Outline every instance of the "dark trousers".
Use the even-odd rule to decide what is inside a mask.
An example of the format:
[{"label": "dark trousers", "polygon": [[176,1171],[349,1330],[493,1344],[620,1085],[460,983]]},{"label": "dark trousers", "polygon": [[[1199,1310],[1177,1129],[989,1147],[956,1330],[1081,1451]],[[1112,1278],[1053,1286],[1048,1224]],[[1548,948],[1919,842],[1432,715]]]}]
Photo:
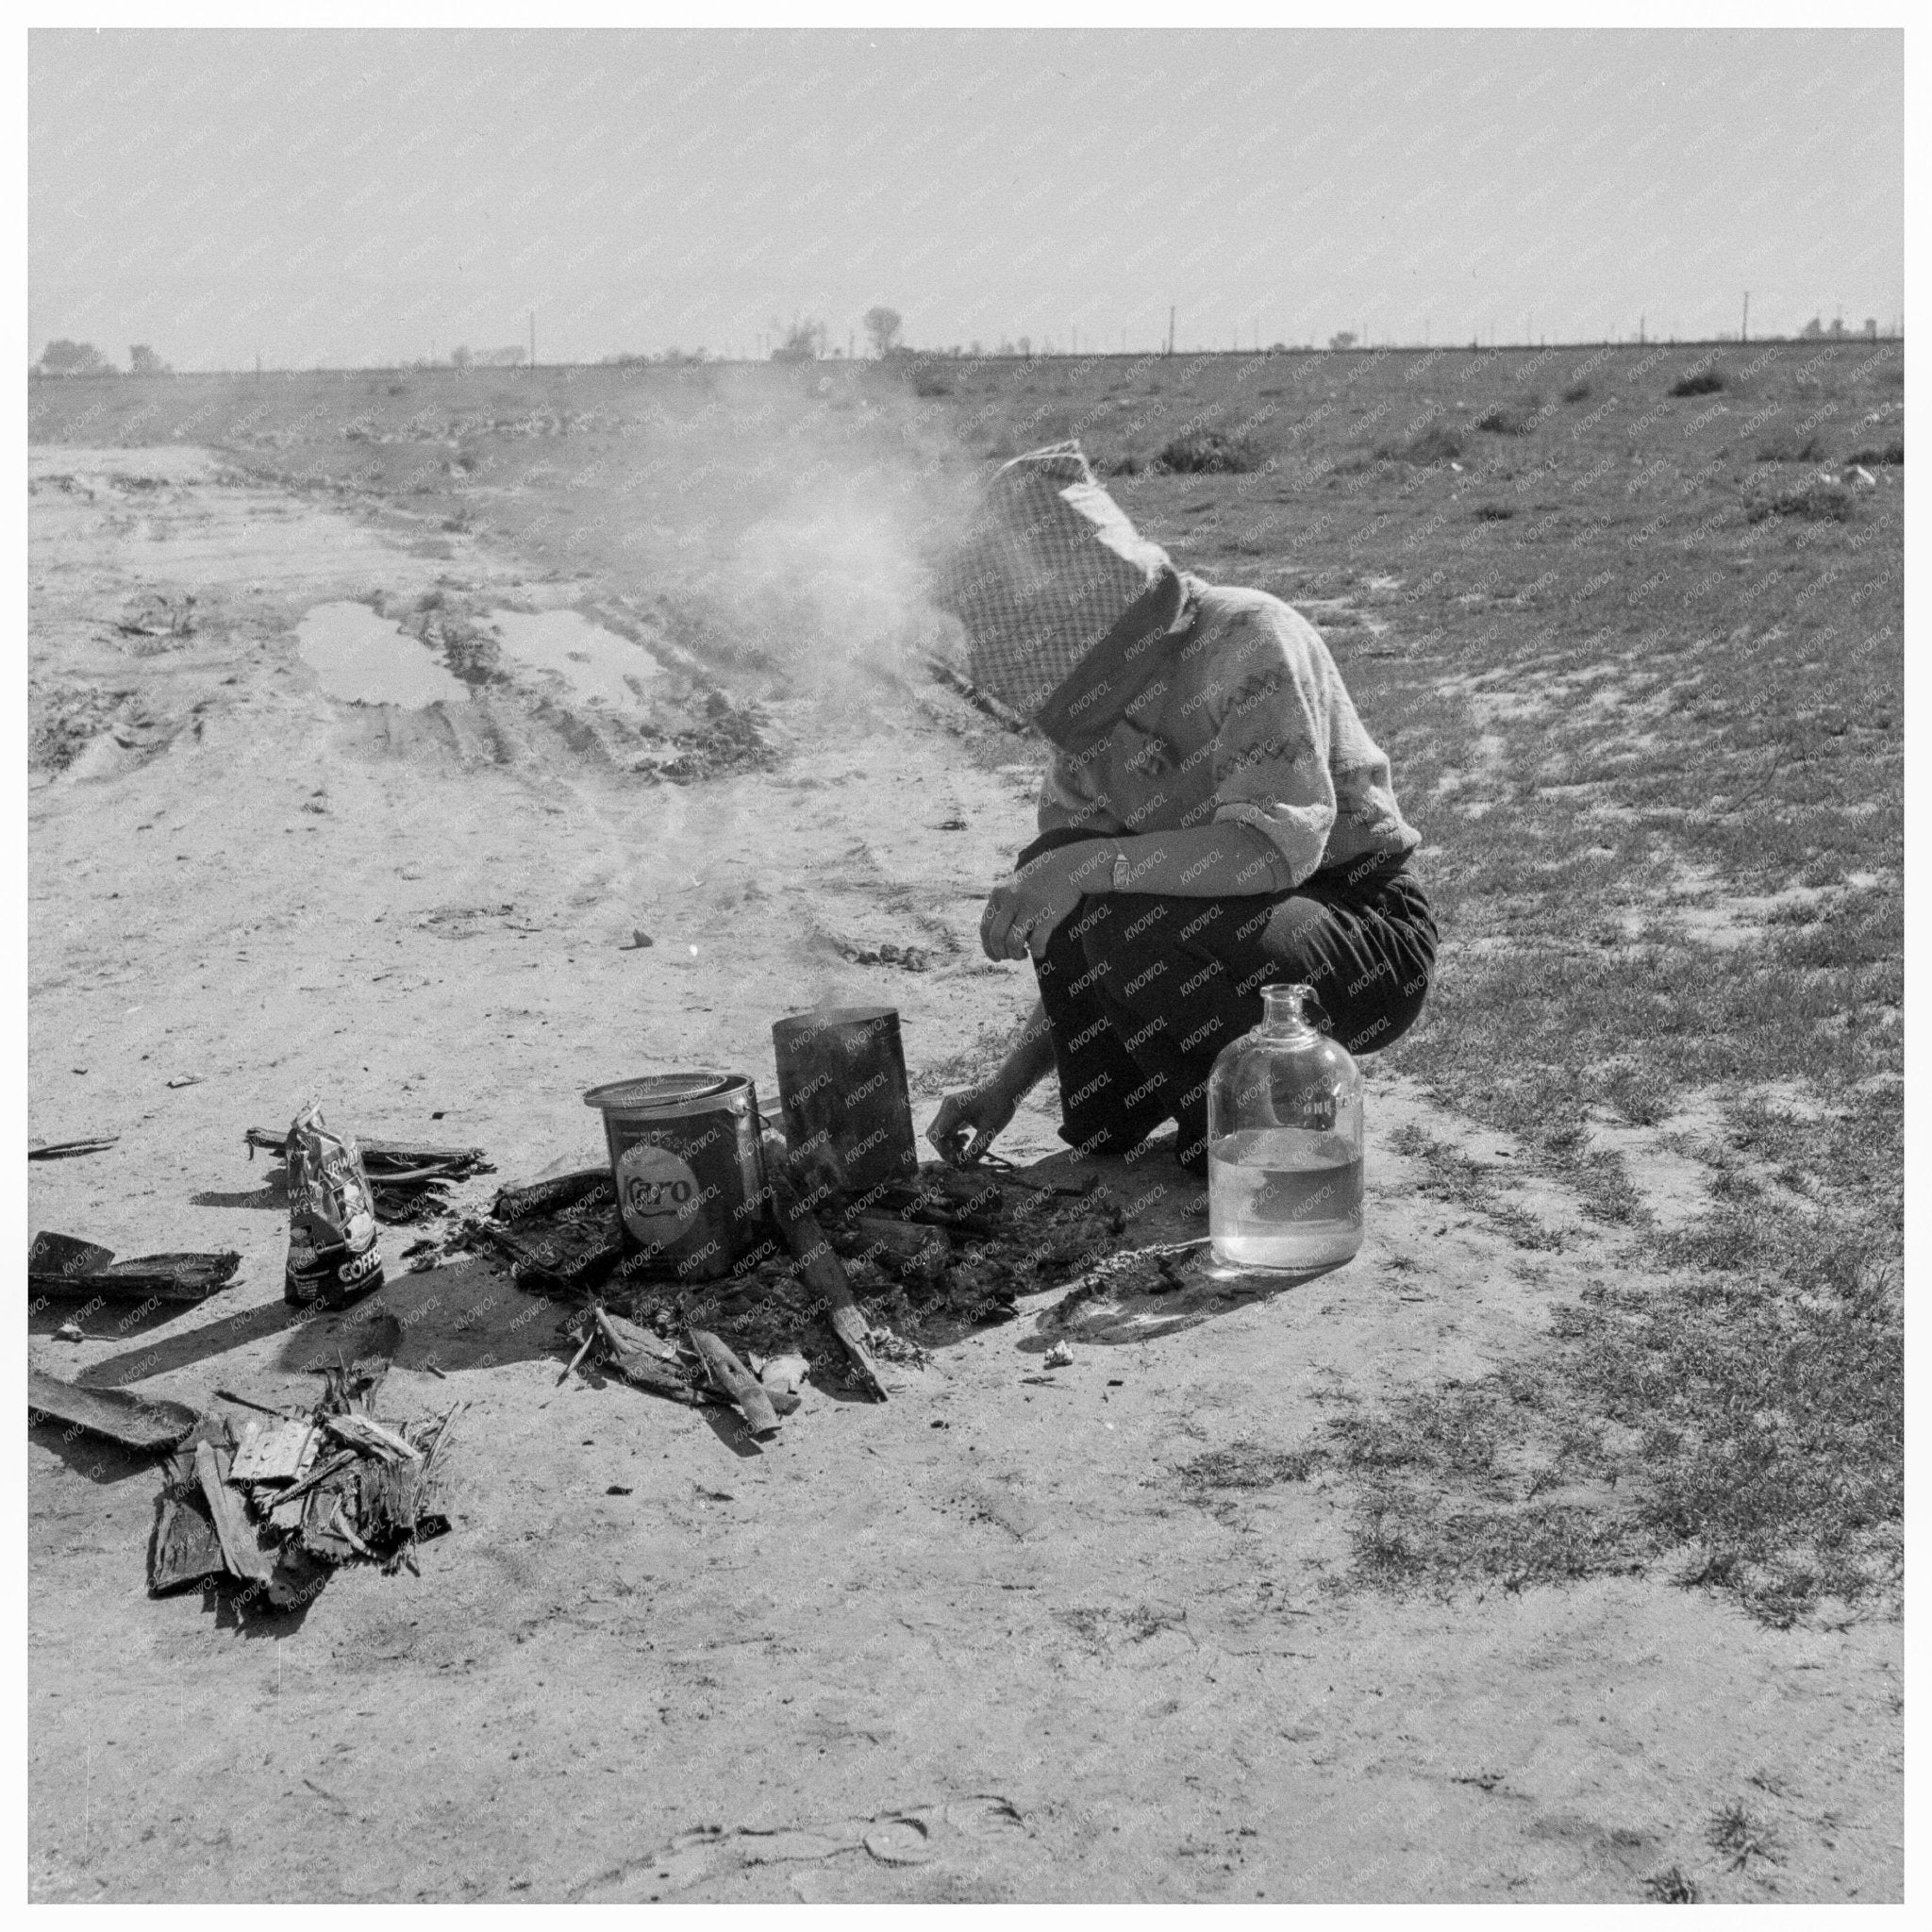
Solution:
[{"label": "dark trousers", "polygon": [[[1179,1125],[1178,1159],[1192,1172],[1206,1167],[1208,1076],[1221,1049],[1260,1023],[1263,985],[1300,982],[1312,986],[1329,1033],[1354,1055],[1374,1052],[1398,1039],[1417,1019],[1429,991],[1438,934],[1424,891],[1394,860],[1374,860],[1320,872],[1288,893],[1215,899],[1142,893],[1087,895],[1053,933],[1035,971],[1051,1030],[1061,1096],[1063,1140],[1083,1151],[1124,1155],[1170,1119]],[[1043,834],[1020,855],[1019,865],[1058,845],[1099,835],[1070,828]]]}]

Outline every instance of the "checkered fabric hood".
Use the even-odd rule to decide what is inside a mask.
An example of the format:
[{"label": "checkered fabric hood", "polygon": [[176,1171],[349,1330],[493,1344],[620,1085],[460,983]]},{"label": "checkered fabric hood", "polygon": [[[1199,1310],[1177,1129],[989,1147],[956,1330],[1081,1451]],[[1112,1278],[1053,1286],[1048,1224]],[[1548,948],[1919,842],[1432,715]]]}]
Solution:
[{"label": "checkered fabric hood", "polygon": [[1096,479],[1078,443],[1070,441],[1024,454],[997,471],[964,539],[942,572],[937,600],[959,619],[968,635],[973,681],[1029,718],[1171,564],[1165,550],[1144,539]]}]

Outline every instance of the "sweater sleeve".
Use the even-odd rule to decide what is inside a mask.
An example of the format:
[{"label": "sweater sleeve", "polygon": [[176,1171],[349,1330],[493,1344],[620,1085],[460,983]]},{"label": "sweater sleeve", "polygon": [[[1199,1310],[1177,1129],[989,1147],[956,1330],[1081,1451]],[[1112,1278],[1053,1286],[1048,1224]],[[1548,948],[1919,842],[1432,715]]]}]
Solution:
[{"label": "sweater sleeve", "polygon": [[1319,868],[1337,815],[1337,797],[1328,758],[1329,708],[1312,657],[1296,628],[1304,622],[1284,606],[1278,612],[1252,611],[1232,630],[1225,652],[1211,673],[1217,694],[1212,768],[1215,794],[1214,821],[1244,823],[1267,841],[1275,863],[1274,891],[1296,886]]}]

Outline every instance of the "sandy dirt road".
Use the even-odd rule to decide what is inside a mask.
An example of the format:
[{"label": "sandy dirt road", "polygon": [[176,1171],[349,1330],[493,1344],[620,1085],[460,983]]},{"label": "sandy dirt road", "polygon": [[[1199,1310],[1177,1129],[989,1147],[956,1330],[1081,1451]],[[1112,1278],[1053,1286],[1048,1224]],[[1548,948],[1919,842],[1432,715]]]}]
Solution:
[{"label": "sandy dirt road", "polygon": [[[1077,1345],[1074,1366],[1043,1376],[1033,1312],[892,1374],[882,1409],[811,1391],[776,1443],[753,1453],[698,1417],[616,1385],[558,1384],[558,1312],[473,1263],[391,1283],[407,1332],[383,1407],[413,1414],[467,1397],[455,1531],[424,1550],[422,1577],[345,1572],[299,1618],[239,1622],[212,1597],[147,1598],[143,1569],[158,1482],[145,1460],[42,1426],[30,1440],[30,1874],[39,1899],[1633,1899],[1674,1865],[1708,1898],[1888,1899],[1902,1890],[1898,1626],[1776,1632],[1661,1574],[1457,1598],[1391,1600],[1354,1582],[1355,1498],[1337,1476],[1218,1487],[1198,1477],[1217,1452],[1307,1448],[1345,1407],[1507,1360],[1533,1343],[1582,1263],[1521,1257],[1484,1222],[1412,1196],[1389,1137],[1407,1120],[1464,1136],[1389,1065],[1371,1062],[1371,1241],[1349,1269],[1135,1346]],[[78,1346],[31,1322],[35,1364],[207,1405],[219,1385],[271,1402],[308,1395],[312,1335],[287,1332],[279,1291],[286,1212],[242,1153],[245,1125],[280,1126],[311,1093],[353,1130],[484,1145],[504,1179],[599,1154],[582,1090],[614,1076],[717,1061],[773,1087],[770,1020],[821,1000],[890,1000],[902,1009],[919,1121],[1024,1003],[1024,971],[980,958],[974,933],[984,887],[1029,833],[1032,759],[941,691],[891,684],[772,708],[773,767],[689,786],[646,786],[610,758],[606,724],[541,675],[431,712],[333,703],[299,653],[296,625],[318,603],[445,597],[528,609],[595,602],[596,584],[528,577],[473,539],[246,483],[200,452],[34,451],[31,666],[38,723],[80,749],[31,791],[30,1133],[48,1141],[118,1130],[113,1155],[31,1168],[30,1222],[136,1251],[234,1246],[240,1283],[204,1308],[124,1331],[102,1310]],[[1772,1829],[1741,1864],[1709,1844],[1710,1819],[1739,1803]],[[852,963],[844,952],[890,939],[931,953],[927,973]],[[1052,1117],[1030,1108],[1004,1145],[1017,1158],[1053,1151]],[[193,594],[192,625],[177,638],[128,615]]]}]

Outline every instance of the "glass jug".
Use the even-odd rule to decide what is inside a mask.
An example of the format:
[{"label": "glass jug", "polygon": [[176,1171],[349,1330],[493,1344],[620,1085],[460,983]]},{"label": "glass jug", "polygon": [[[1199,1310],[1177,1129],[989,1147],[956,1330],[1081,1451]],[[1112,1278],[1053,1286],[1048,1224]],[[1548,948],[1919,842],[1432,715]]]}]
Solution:
[{"label": "glass jug", "polygon": [[1304,1009],[1313,989],[1297,983],[1262,988],[1264,1013],[1260,1025],[1223,1049],[1212,1067],[1208,1096],[1210,1236],[1216,1260],[1240,1267],[1303,1274],[1342,1262],[1357,1254],[1363,1237],[1363,1117],[1361,1075],[1349,1053],[1316,1029]]}]

